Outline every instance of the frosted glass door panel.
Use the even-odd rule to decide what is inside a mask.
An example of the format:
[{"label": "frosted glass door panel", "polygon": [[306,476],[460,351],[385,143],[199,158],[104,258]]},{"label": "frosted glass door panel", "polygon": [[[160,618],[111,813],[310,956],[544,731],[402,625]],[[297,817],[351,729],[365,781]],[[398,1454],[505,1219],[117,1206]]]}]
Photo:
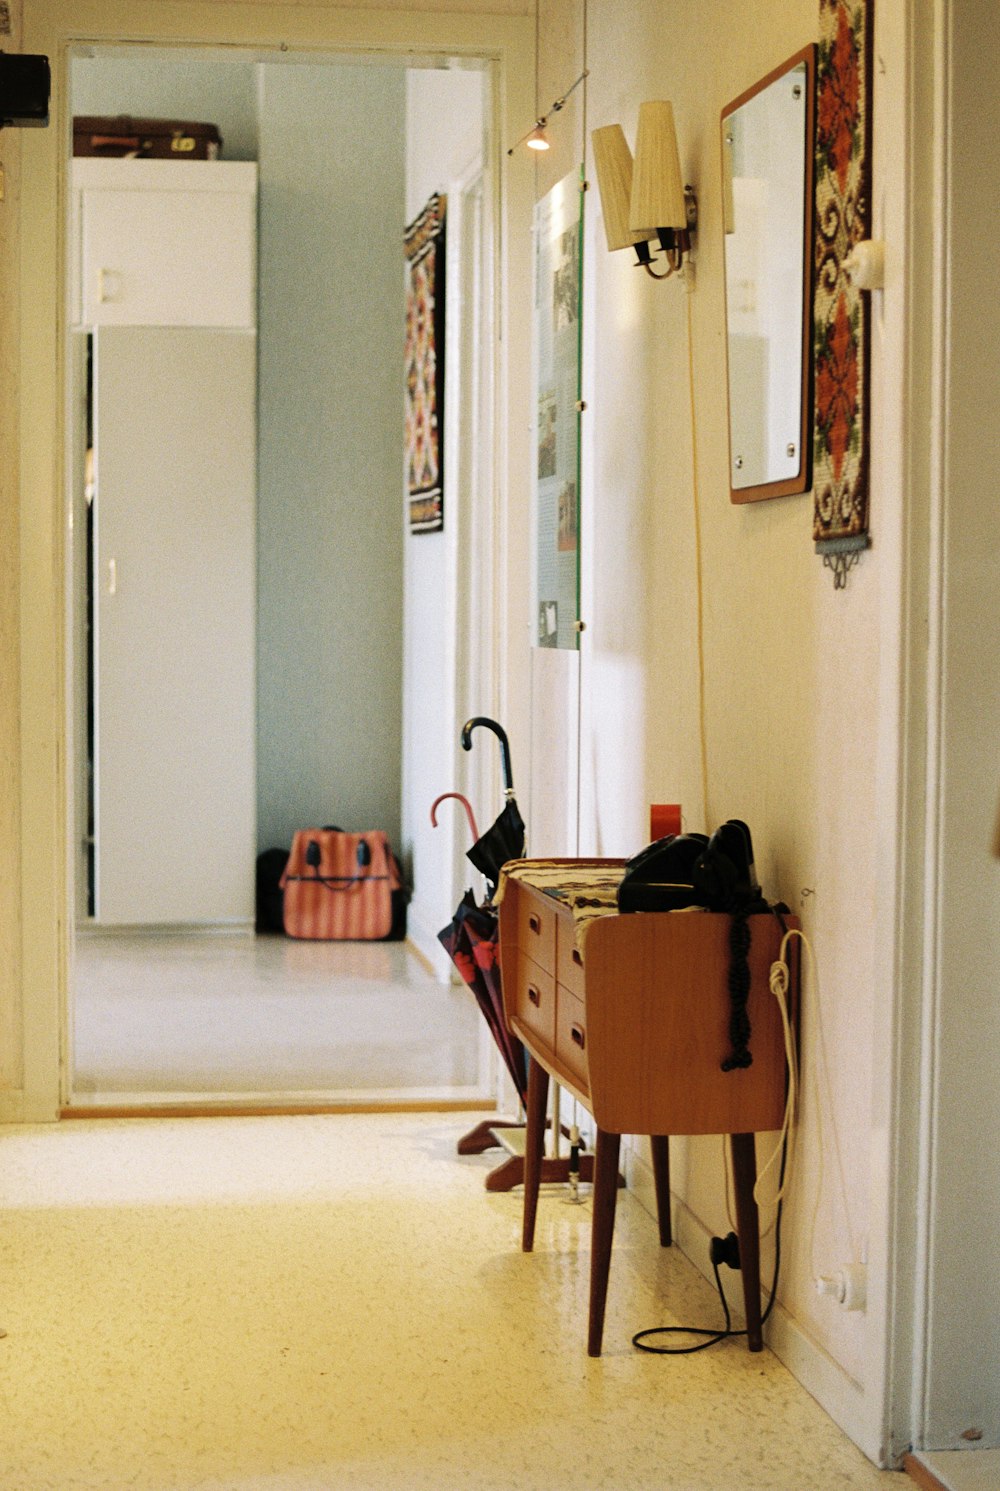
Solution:
[{"label": "frosted glass door panel", "polygon": [[211,330],[103,328],[95,336],[96,509],[95,514],[95,808],[96,920],[110,924],[201,923],[252,920],[254,910],[255,806],[255,339],[252,334]]}]

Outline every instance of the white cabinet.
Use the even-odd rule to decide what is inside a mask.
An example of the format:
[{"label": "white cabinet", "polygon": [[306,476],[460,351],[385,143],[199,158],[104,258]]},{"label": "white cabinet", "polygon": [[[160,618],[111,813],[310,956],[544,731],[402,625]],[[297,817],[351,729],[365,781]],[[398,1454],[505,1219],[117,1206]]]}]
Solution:
[{"label": "white cabinet", "polygon": [[91,641],[92,913],[107,925],[253,922],[256,851],[256,220],[254,164],[85,160],[74,162],[77,313],[80,329],[91,333],[94,471]]},{"label": "white cabinet", "polygon": [[96,481],[93,584],[95,629],[94,752],[95,914],[103,924],[248,922],[253,919],[256,846],[255,697],[255,408],[256,358],[252,335],[209,328],[99,328],[94,339]]},{"label": "white cabinet", "polygon": [[78,159],[73,163],[73,325],[89,328],[106,325],[254,327],[256,322],[256,163],[239,162],[196,162]]}]

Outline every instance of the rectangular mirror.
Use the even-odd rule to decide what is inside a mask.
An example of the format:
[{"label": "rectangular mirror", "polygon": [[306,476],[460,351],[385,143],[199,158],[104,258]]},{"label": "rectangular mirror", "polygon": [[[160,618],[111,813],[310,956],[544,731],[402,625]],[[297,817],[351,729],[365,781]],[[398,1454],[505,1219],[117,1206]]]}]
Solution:
[{"label": "rectangular mirror", "polygon": [[740,503],[807,491],[811,482],[812,430],[812,254],[815,46],[808,46],[724,108],[721,116],[731,500]]}]

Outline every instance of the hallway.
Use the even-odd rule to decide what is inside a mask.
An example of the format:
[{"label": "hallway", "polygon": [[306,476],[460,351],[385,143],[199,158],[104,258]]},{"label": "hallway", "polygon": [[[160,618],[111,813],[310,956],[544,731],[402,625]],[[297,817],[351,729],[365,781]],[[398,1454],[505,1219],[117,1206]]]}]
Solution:
[{"label": "hallway", "polygon": [[711,1289],[676,1250],[660,1251],[653,1221],[627,1192],[620,1203],[603,1358],[589,1361],[584,1350],[590,1213],[557,1190],[542,1195],[535,1254],[519,1252],[520,1196],[486,1194],[482,1179],[496,1157],[456,1158],[455,1143],[471,1116],[389,1114],[335,1117],[83,1122],[0,1130],[0,1369],[3,1385],[0,1480],[6,1491],[454,1491],[867,1491],[910,1486],[908,1478],[875,1471],[769,1352],[751,1357],[738,1340],[675,1360],[638,1354],[629,1343],[636,1329],[673,1320],[712,1324],[719,1314]]},{"label": "hallway", "polygon": [[485,1095],[487,1085],[480,1075],[481,1018],[466,987],[440,982],[404,942],[306,942],[248,931],[126,931],[78,934],[75,962],[74,1105],[239,1100],[314,1099],[341,1103],[381,1101],[474,1103]]}]

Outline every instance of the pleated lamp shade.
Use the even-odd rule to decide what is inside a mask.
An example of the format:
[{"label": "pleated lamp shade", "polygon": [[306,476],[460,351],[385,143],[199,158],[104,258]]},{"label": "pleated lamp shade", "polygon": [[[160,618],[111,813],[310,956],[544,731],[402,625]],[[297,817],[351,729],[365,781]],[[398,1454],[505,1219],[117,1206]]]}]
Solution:
[{"label": "pleated lamp shade", "polygon": [[632,231],[648,235],[653,229],[667,227],[686,229],[687,219],[672,105],[666,101],[649,101],[640,105],[628,227]]},{"label": "pleated lamp shade", "polygon": [[629,214],[633,180],[633,165],[631,153],[620,124],[613,124],[596,129],[592,133],[595,166],[598,182],[608,249],[614,251],[646,241],[651,235],[647,232],[632,231],[629,226]]}]

